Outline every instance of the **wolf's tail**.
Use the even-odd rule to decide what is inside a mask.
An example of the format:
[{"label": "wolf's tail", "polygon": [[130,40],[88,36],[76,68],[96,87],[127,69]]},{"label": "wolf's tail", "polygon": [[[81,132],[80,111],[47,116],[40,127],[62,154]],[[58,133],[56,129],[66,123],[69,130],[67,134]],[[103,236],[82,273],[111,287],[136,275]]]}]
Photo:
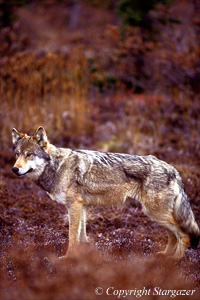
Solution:
[{"label": "wolf's tail", "polygon": [[200,239],[200,230],[198,225],[196,221],[192,210],[188,198],[183,189],[182,189],[178,195],[175,201],[174,208],[174,217],[183,232],[187,233],[190,237],[190,242],[193,247],[197,247],[199,243]]}]

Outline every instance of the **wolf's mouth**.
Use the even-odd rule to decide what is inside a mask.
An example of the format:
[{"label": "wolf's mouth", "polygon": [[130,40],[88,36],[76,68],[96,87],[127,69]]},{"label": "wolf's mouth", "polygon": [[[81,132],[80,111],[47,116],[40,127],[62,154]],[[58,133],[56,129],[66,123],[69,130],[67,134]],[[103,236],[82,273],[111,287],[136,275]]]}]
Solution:
[{"label": "wolf's mouth", "polygon": [[22,177],[28,173],[33,171],[33,168],[31,168],[26,172],[22,174],[19,173],[19,169],[15,167],[12,168],[12,169],[15,174],[19,177]]},{"label": "wolf's mouth", "polygon": [[28,171],[21,175],[19,176],[23,176],[27,174],[28,173],[32,172],[33,170],[33,168],[29,169]]}]

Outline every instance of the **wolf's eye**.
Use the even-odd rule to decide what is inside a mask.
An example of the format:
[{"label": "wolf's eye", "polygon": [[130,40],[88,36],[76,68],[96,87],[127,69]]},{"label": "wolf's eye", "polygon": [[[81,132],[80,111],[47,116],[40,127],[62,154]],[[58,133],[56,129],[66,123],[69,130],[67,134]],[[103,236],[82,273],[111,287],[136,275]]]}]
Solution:
[{"label": "wolf's eye", "polygon": [[26,157],[30,158],[33,157],[34,154],[30,152],[31,153],[27,153],[26,156]]},{"label": "wolf's eye", "polygon": [[15,158],[18,158],[20,154],[19,152],[16,152],[15,156],[17,157]]}]

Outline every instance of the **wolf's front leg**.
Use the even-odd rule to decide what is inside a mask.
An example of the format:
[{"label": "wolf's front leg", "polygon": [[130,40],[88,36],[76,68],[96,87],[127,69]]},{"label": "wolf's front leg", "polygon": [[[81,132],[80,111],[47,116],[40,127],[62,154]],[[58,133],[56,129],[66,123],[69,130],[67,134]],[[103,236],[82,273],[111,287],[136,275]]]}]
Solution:
[{"label": "wolf's front leg", "polygon": [[82,209],[83,203],[80,201],[74,201],[70,206],[68,210],[69,216],[69,244],[67,253],[67,257],[70,253],[72,253],[74,246],[78,245],[80,242],[80,235],[82,223]]},{"label": "wolf's front leg", "polygon": [[84,207],[82,207],[81,221],[81,225],[80,238],[80,242],[83,243],[87,243],[88,241],[88,239],[86,233],[86,211]]}]

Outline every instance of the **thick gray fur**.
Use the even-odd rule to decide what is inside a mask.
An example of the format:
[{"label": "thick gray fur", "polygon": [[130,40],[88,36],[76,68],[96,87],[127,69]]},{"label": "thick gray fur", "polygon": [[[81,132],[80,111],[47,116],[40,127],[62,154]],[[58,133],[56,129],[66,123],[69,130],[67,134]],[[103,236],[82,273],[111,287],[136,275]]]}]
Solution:
[{"label": "thick gray fur", "polygon": [[85,207],[88,205],[112,205],[121,204],[125,202],[127,198],[134,198],[141,202],[143,210],[150,218],[166,228],[168,233],[168,244],[164,252],[165,254],[172,255],[176,258],[181,258],[184,254],[185,249],[189,246],[191,236],[196,245],[200,235],[200,231],[195,219],[179,173],[173,166],[151,155],[145,156],[139,156],[127,154],[94,151],[90,150],[75,150],[58,148],[49,143],[45,130],[40,126],[32,137],[21,133],[13,128],[13,142],[17,155],[17,159],[13,171],[19,176],[26,175],[47,192],[51,199],[63,204],[68,208],[70,229],[69,234],[69,248],[68,255],[79,242],[87,242],[85,219]]}]

